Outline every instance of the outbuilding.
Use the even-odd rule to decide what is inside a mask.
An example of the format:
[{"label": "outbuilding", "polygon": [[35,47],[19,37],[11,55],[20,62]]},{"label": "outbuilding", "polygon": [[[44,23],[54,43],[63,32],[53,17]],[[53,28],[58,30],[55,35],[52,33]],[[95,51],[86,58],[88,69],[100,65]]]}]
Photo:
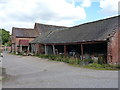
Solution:
[{"label": "outbuilding", "polygon": [[26,52],[30,50],[32,48],[29,47],[29,43],[33,40],[39,35],[38,32],[33,29],[29,28],[21,28],[13,27],[12,30],[11,40],[12,44],[11,49],[12,47],[11,52]]},{"label": "outbuilding", "polygon": [[78,57],[83,60],[84,59],[90,58],[97,59],[103,59],[104,63],[111,63],[115,64],[120,63],[120,30],[119,28],[120,24],[119,20],[119,16],[114,16],[116,17],[113,17],[96,21],[83,24],[76,26],[71,27],[62,29],[60,30],[55,30],[53,27],[52,31],[45,33],[40,35],[31,42],[31,45],[38,45],[38,47],[34,47],[40,52],[37,52],[37,54],[61,54],[74,56]]}]

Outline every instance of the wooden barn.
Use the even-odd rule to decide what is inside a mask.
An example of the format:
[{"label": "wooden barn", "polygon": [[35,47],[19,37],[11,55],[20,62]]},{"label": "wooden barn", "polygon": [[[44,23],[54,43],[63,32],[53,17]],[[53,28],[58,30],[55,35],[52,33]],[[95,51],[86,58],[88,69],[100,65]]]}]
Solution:
[{"label": "wooden barn", "polygon": [[[102,58],[104,61],[104,63],[111,63],[115,64],[120,63],[120,32],[119,25],[120,27],[120,22],[118,22],[119,16],[114,16],[116,17],[113,17],[105,19],[87,23],[72,27],[59,29],[55,28],[48,28],[46,29],[43,25],[44,30],[43,31],[44,33],[40,35],[31,42],[31,46],[33,47],[34,45],[34,49],[33,51],[37,50],[37,54],[62,54],[72,56],[79,56],[79,57],[81,60],[89,58],[95,59]],[[35,46],[36,45],[38,46]]]}]

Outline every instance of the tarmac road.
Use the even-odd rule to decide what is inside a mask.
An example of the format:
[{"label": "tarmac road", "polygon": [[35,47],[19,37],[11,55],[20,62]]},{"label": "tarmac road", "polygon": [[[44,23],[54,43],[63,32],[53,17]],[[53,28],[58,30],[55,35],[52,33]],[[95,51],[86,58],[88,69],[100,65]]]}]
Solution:
[{"label": "tarmac road", "polygon": [[2,57],[0,57],[0,90],[2,89]]},{"label": "tarmac road", "polygon": [[28,56],[18,56],[5,53],[4,52],[3,67],[7,69],[7,73],[9,76],[8,78],[4,80],[2,84],[3,88],[118,88],[118,71],[107,71],[95,70],[87,69],[76,67],[70,66],[66,64],[61,62],[49,61],[46,59],[41,59],[36,57]]}]

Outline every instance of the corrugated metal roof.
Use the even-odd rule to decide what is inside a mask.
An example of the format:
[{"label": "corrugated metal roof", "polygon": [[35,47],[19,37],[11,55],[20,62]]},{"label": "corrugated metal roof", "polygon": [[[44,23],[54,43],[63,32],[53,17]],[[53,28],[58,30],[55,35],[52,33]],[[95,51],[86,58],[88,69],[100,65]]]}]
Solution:
[{"label": "corrugated metal roof", "polygon": [[28,46],[29,44],[29,40],[19,40],[19,45]]}]

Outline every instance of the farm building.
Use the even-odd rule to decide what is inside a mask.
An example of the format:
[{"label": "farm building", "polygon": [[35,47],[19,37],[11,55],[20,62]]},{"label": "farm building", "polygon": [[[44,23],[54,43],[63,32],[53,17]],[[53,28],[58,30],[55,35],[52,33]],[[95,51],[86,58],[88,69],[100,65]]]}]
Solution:
[{"label": "farm building", "polygon": [[33,47],[28,44],[33,40],[39,35],[43,35],[43,34],[51,31],[55,29],[57,30],[58,29],[62,29],[67,27],[58,26],[48,25],[36,23],[35,22],[34,29],[26,28],[19,28],[13,27],[12,30],[11,43],[12,41],[12,47],[11,51],[14,52],[19,52],[17,53],[22,52],[29,52],[34,49]]},{"label": "farm building", "polygon": [[29,43],[30,42],[35,39],[35,37],[39,36],[38,35],[37,31],[36,31],[33,29],[23,28],[19,28],[13,27],[12,29],[12,33],[11,40],[12,44],[11,49],[12,47],[11,51],[14,52],[26,52],[30,50]]},{"label": "farm building", "polygon": [[[35,23],[34,29],[39,32],[39,36],[37,37],[41,36],[39,37],[44,38],[45,37],[53,31],[57,31],[62,30],[68,27],[61,26],[49,25],[45,24]],[[40,48],[41,46],[41,44],[32,43],[34,44],[30,44],[32,49],[31,48],[31,52],[35,53],[36,54],[41,53],[44,51],[42,49],[44,48]],[[34,40],[36,40],[35,38]]]},{"label": "farm building", "polygon": [[118,22],[119,16],[114,16],[116,17],[113,17],[105,19],[87,23],[76,26],[71,27],[59,30],[57,30],[54,28],[51,29],[53,30],[48,30],[45,28],[43,29],[48,31],[40,35],[31,42],[31,46],[34,47],[34,50],[32,48],[32,51],[38,50],[37,51],[36,54],[62,54],[66,55],[79,57],[81,60],[89,58],[96,59],[96,60],[100,58],[103,59],[104,63],[114,63],[112,64],[120,63],[120,31],[119,29],[120,23]]}]

